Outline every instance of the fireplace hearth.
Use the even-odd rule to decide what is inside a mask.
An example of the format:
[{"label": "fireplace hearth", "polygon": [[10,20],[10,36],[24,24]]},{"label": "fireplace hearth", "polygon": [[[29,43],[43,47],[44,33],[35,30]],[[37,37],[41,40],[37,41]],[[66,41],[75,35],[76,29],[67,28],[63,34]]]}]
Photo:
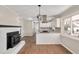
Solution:
[{"label": "fireplace hearth", "polygon": [[20,37],[19,31],[14,31],[16,32],[11,32],[7,33],[7,49],[12,48],[20,42],[21,35]]}]

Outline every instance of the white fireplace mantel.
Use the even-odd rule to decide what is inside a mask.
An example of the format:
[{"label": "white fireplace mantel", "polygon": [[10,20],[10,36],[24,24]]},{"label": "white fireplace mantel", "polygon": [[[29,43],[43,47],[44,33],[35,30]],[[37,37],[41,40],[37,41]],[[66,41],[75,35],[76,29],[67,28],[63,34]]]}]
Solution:
[{"label": "white fireplace mantel", "polygon": [[[9,32],[19,31],[20,32],[20,28],[19,27],[18,28],[17,27],[0,27],[0,54],[6,53],[7,52],[7,53],[9,52],[9,53],[11,53],[11,51],[13,52],[14,50],[17,49],[19,46],[17,46],[17,48],[14,49],[14,48],[7,50],[7,33],[9,33]],[[9,50],[11,50],[9,51]],[[20,44],[19,44],[20,45]],[[13,49],[13,50],[12,50]],[[7,51],[8,51],[8,52]]]}]

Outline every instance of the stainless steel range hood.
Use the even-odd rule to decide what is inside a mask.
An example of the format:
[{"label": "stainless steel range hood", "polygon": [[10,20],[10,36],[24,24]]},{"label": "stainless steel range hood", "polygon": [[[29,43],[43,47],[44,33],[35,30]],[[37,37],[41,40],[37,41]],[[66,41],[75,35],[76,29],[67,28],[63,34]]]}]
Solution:
[{"label": "stainless steel range hood", "polygon": [[47,15],[42,15],[41,17],[42,23],[47,23]]}]

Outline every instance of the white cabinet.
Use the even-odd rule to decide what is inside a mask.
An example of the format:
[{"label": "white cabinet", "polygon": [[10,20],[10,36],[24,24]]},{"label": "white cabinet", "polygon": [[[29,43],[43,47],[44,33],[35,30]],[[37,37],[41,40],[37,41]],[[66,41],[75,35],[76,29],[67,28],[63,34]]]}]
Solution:
[{"label": "white cabinet", "polygon": [[60,34],[58,33],[37,33],[36,36],[36,43],[39,44],[60,44]]}]

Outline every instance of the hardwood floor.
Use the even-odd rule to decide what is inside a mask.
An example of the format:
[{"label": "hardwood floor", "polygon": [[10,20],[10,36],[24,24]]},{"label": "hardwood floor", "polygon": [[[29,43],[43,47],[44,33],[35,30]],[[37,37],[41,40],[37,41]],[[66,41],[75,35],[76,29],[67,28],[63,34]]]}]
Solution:
[{"label": "hardwood floor", "polygon": [[24,37],[23,40],[25,40],[26,44],[25,45],[18,53],[19,54],[71,54],[71,52],[70,52],[65,48],[61,45],[60,44],[58,45],[54,44],[56,45],[51,44],[47,45],[36,45],[35,42],[36,44],[35,37],[36,36],[31,36],[27,37]]}]

